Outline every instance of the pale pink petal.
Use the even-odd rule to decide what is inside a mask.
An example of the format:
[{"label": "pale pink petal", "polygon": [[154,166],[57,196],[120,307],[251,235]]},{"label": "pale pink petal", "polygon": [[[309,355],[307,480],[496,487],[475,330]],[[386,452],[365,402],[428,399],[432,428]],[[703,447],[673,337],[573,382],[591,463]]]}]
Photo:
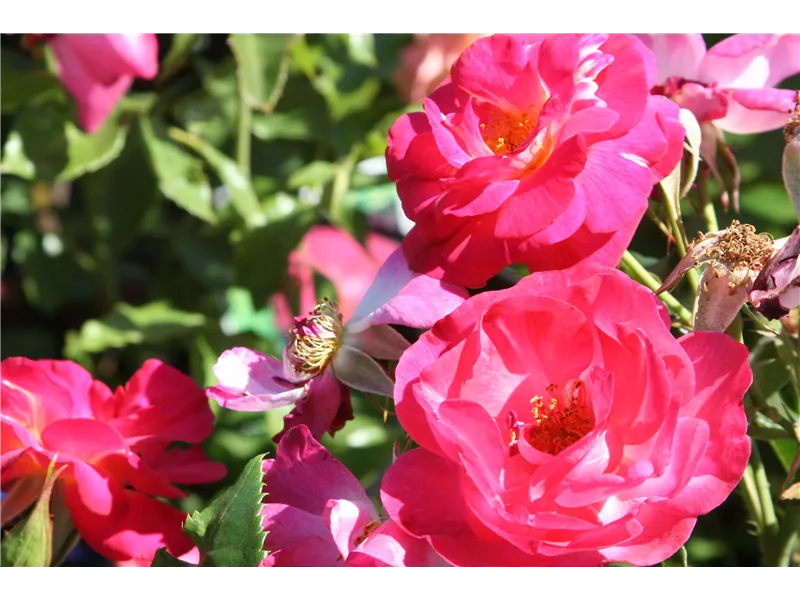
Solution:
[{"label": "pale pink petal", "polygon": [[784,79],[800,72],[800,34],[775,35],[771,34],[736,34],[717,44],[708,51],[702,61],[699,71],[699,79],[707,83],[717,82],[720,87],[737,88],[756,88],[773,87]]},{"label": "pale pink petal", "polygon": [[701,34],[637,34],[636,36],[648,47],[654,52],[658,67],[658,75],[657,82],[662,83],[669,77],[681,77],[687,79],[697,79],[699,66],[706,52],[706,46]]},{"label": "pale pink petal", "polygon": [[372,325],[395,324],[418,328],[427,328],[461,304],[469,296],[465,289],[414,272],[410,269],[403,253],[402,248],[398,248],[383,265],[347,325],[348,330],[354,332],[362,331]]},{"label": "pale pink petal", "polygon": [[725,91],[729,97],[729,102],[726,116],[714,122],[721,130],[739,134],[746,134],[759,133],[782,127],[787,124],[790,110],[795,106],[796,91],[770,88],[764,89],[730,89]]},{"label": "pale pink petal", "polygon": [[370,522],[377,517],[374,507],[371,503],[366,504],[353,502],[343,499],[331,499],[326,504],[323,514],[324,523],[330,532],[342,557],[346,560],[351,551],[361,543],[360,537],[364,535],[365,529]]},{"label": "pale pink petal", "polygon": [[206,394],[224,407],[229,409],[249,412],[269,410],[296,403],[306,396],[306,391],[303,386],[288,381],[283,377],[284,373],[283,363],[272,357],[243,347],[237,347],[224,352],[212,369],[220,384],[206,389]]},{"label": "pale pink petal", "polygon": [[372,532],[362,544],[349,555],[346,566],[351,567],[419,567],[450,566],[441,557],[437,555],[426,540],[409,535],[392,521],[388,521]]}]

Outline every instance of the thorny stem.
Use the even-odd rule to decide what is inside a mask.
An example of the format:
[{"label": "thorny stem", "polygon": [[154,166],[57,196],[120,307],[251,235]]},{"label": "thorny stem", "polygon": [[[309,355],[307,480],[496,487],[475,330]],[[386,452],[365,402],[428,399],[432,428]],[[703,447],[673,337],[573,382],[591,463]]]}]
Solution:
[{"label": "thorny stem", "polygon": [[739,488],[745,502],[756,523],[758,533],[760,536],[763,529],[763,515],[756,486],[754,472],[752,466],[748,463],[740,483]]},{"label": "thorny stem", "polygon": [[[626,250],[622,258],[622,264],[631,272],[635,279],[650,289],[654,292],[660,288],[661,283],[648,271],[641,264],[630,252]],[[692,313],[687,309],[671,294],[665,291],[659,294],[659,298],[664,302],[666,306],[674,312],[685,325],[690,326],[692,321]]]},{"label": "thorny stem", "polygon": [[800,510],[795,506],[789,506],[787,510],[776,545],[776,554],[773,566],[786,567],[790,566],[794,547],[800,537]]}]

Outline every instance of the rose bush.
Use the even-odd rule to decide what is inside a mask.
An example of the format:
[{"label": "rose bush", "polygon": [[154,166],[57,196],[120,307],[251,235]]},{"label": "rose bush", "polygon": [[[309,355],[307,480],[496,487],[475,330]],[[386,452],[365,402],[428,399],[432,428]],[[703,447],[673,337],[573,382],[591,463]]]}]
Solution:
[{"label": "rose bush", "polygon": [[752,380],[746,347],[719,332],[697,332],[676,340],[670,333],[666,312],[653,294],[618,271],[592,267],[529,275],[513,288],[474,296],[420,338],[403,356],[396,371],[395,399],[398,420],[420,447],[400,456],[385,475],[380,496],[389,515],[408,533],[428,539],[435,550],[454,565],[598,565],[615,560],[646,566],[670,557],[688,539],[698,516],[712,510],[730,494],[743,474],[751,450],[742,399]]}]

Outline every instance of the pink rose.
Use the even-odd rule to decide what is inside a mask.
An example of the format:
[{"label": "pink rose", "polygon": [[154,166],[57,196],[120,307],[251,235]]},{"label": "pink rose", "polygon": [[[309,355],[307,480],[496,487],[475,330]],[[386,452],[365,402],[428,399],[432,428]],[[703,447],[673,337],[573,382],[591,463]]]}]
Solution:
[{"label": "pink rose", "polygon": [[275,458],[264,462],[265,505],[262,511],[264,527],[267,532],[265,547],[270,553],[260,566],[433,566],[441,562],[426,542],[404,532],[392,522],[380,517],[361,485],[352,473],[315,440],[305,425],[299,425],[288,430],[280,440]]},{"label": "pink rose", "polygon": [[405,214],[415,223],[402,246],[412,269],[462,286],[480,287],[504,266],[522,262],[535,271],[566,268],[587,259],[613,266],[619,261],[645,211],[652,185],[671,172],[682,154],[684,133],[675,105],[648,93],[655,82],[655,63],[651,52],[632,35],[495,35],[477,40],[455,62],[450,77],[423,102],[424,111],[401,116],[390,129],[386,156],[389,178],[395,181]]},{"label": "pink rose", "polygon": [[89,134],[101,127],[122,96],[130,89],[134,78],[153,79],[158,71],[158,42],[155,34],[59,34],[46,37],[55,55],[60,78],[66,88],[78,103],[80,124]]},{"label": "pink rose", "polygon": [[[350,314],[344,318],[337,303],[327,298],[314,305],[307,315],[294,318],[294,325],[289,333],[290,340],[280,359],[243,347],[235,347],[222,353],[213,369],[219,384],[206,389],[207,396],[226,408],[241,411],[265,411],[294,404],[295,408],[284,418],[284,427],[276,439],[292,426],[305,424],[317,440],[327,432],[332,435],[353,418],[349,387],[370,393],[392,396],[392,381],[375,360],[397,360],[409,344],[390,324],[427,328],[461,304],[467,295],[466,290],[410,270],[401,250],[390,248],[383,239],[373,240],[369,257],[356,241],[344,232],[329,228],[314,228],[304,240],[294,261],[295,271],[301,282],[301,305],[309,303],[308,292],[314,293],[311,266],[323,272],[333,281]],[[374,257],[387,255],[379,269]]]},{"label": "pink rose", "polygon": [[736,34],[722,41],[707,51],[701,34],[658,34],[637,36],[654,51],[658,64],[658,85],[653,92],[666,95],[680,106],[691,110],[701,124],[712,121],[721,130],[739,134],[758,133],[785,126],[788,114],[794,106],[795,91],[774,88],[783,80],[800,72],[800,34]]},{"label": "pink rose", "polygon": [[452,65],[462,52],[473,42],[487,34],[414,34],[414,41],[402,51],[399,65],[395,73],[395,81],[401,95],[410,102],[420,102],[446,78]]},{"label": "pink rose", "polygon": [[[74,362],[9,358],[0,363],[2,395],[0,410],[2,489],[7,494],[2,501],[3,524],[18,516],[38,497],[49,463],[57,455],[56,466],[67,466],[57,480],[76,528],[88,545],[111,560],[140,562],[151,559],[158,548],[166,546],[173,555],[180,556],[193,551],[193,544],[181,529],[186,514],[156,499],[185,497],[177,485],[213,482],[226,474],[225,466],[209,461],[198,445],[212,433],[213,416],[202,390],[187,376],[155,359],[146,361],[127,383],[113,393],[101,382],[93,380],[89,373]],[[172,447],[174,442],[184,443],[183,447]]]},{"label": "pink rose", "polygon": [[386,512],[405,532],[427,539],[438,553],[455,565],[599,565],[613,560],[648,566],[671,556],[689,538],[697,517],[722,503],[740,480],[751,452],[742,400],[752,380],[746,347],[719,332],[696,332],[676,340],[671,334],[665,309],[651,292],[618,272],[593,266],[529,275],[511,289],[478,294],[438,323],[404,354],[396,370],[395,402],[398,421],[421,447],[401,455],[384,476],[381,495]]}]

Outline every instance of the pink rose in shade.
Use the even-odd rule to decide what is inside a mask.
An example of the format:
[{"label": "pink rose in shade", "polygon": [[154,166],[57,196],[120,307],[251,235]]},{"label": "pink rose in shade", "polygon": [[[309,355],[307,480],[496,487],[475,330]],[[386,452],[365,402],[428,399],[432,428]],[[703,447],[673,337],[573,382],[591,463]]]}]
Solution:
[{"label": "pink rose in shade", "polygon": [[32,36],[47,41],[52,49],[56,59],[59,78],[78,104],[80,125],[91,134],[102,126],[118,102],[130,88],[135,77],[152,80],[158,72],[158,42],[155,34],[57,34]]},{"label": "pink rose in shade", "polygon": [[443,563],[425,541],[407,534],[392,522],[380,517],[360,483],[350,471],[313,438],[307,427],[300,425],[288,430],[280,440],[275,458],[264,463],[265,506],[262,511],[264,528],[267,532],[265,547],[270,553],[261,566],[435,566]]},{"label": "pink rose in shade", "polygon": [[[327,432],[332,435],[353,417],[348,387],[386,396],[392,395],[392,382],[376,360],[397,360],[409,344],[389,323],[425,329],[461,304],[468,295],[466,290],[411,271],[398,247],[379,269],[372,283],[345,324],[336,302],[324,298],[306,317],[295,317],[290,340],[281,360],[244,347],[238,347],[225,351],[212,369],[220,383],[206,390],[207,395],[225,408],[244,411],[264,411],[294,404],[296,408],[284,418],[284,428],[277,438],[293,425],[305,424],[317,440]],[[324,268],[341,282],[348,278],[360,289],[362,281],[361,276],[345,276],[345,267],[332,261]],[[329,256],[336,256],[337,235],[325,238],[333,245],[328,247]],[[346,298],[352,299],[349,290]]]},{"label": "pink rose in shade", "polygon": [[[318,302],[314,281],[314,272],[318,272],[332,283],[336,292],[336,297],[343,319],[349,319],[375,278],[381,266],[398,247],[399,243],[375,232],[367,233],[363,247],[355,238],[345,231],[328,225],[316,225],[307,232],[296,249],[289,256],[289,270],[292,287],[296,289],[299,300],[300,313],[306,314],[312,311]],[[276,310],[276,320],[279,326],[288,330],[294,325],[293,313],[285,293],[277,293],[270,299]]]},{"label": "pink rose in shade", "polygon": [[438,553],[454,565],[600,565],[614,560],[649,566],[671,556],[689,538],[697,518],[722,503],[740,480],[750,455],[742,399],[752,380],[747,348],[720,332],[696,332],[675,340],[664,308],[653,294],[618,271],[592,266],[529,275],[511,289],[475,295],[426,333],[402,356],[396,371],[395,403],[398,420],[420,447],[400,456],[383,477],[381,496],[386,513],[406,532],[427,539]]},{"label": "pink rose in shade", "polygon": [[[724,140],[724,132],[743,134],[758,133],[785,126],[797,92],[774,87],[783,80],[800,72],[800,35],[736,34],[715,45],[708,52],[701,34],[637,35],[655,53],[658,64],[658,83],[651,92],[670,98],[681,107],[690,110],[700,124],[702,135],[700,153],[706,166],[722,188],[721,203],[726,209],[731,201],[738,212],[740,175],[735,158]],[[730,191],[717,165],[718,155],[731,172],[732,187]]]},{"label": "pink rose in shade", "polygon": [[395,73],[395,81],[401,95],[410,102],[422,102],[426,96],[448,76],[451,67],[458,57],[472,42],[488,34],[414,34],[414,41],[402,51],[399,65]]},{"label": "pink rose in shade", "polygon": [[198,444],[212,433],[213,416],[202,390],[189,377],[157,360],[147,360],[125,385],[113,392],[78,365],[69,361],[10,359],[1,362],[2,400],[0,407],[0,478],[5,496],[2,502],[2,519],[4,524],[19,515],[37,498],[49,464],[55,456],[57,466],[66,465],[57,482],[77,530],[89,546],[102,555],[116,561],[142,562],[151,559],[158,548],[166,546],[171,554],[180,556],[193,553],[193,543],[181,530],[185,514],[155,498],[182,498],[186,494],[174,485],[209,483],[225,476],[225,466],[208,460]]},{"label": "pink rose in shade", "polygon": [[785,126],[794,103],[796,91],[775,88],[781,81],[800,72],[800,35],[735,34],[707,50],[701,34],[637,35],[654,52],[658,65],[658,85],[654,91],[666,95],[679,105],[692,111],[700,124],[713,121],[720,130],[739,134],[758,133]]},{"label": "pink rose in shade", "polygon": [[395,181],[405,214],[415,223],[402,245],[412,269],[460,285],[479,287],[508,264],[524,263],[533,271],[565,268],[589,260],[608,265],[617,265],[644,212],[653,184],[671,172],[682,154],[684,132],[675,105],[648,92],[655,83],[655,63],[651,52],[632,35],[495,35],[477,40],[457,60],[448,79],[423,102],[424,111],[401,116],[390,129],[386,156],[389,178]]}]

